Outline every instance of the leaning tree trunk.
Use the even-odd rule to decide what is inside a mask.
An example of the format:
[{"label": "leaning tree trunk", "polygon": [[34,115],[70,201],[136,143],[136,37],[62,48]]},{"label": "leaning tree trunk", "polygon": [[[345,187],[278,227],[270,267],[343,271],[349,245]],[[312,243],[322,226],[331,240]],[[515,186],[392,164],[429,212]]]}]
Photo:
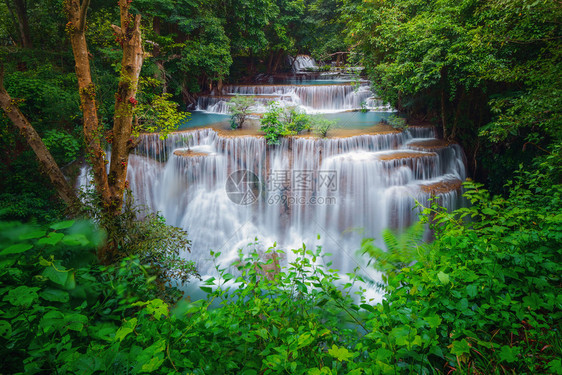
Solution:
[{"label": "leaning tree trunk", "polygon": [[3,69],[0,65],[0,106],[4,111],[6,115],[19,130],[26,140],[28,144],[33,150],[41,166],[42,170],[46,173],[61,199],[65,202],[72,211],[78,207],[78,199],[75,192],[66,179],[49,151],[38,134],[17,106],[17,101],[11,98],[3,86]]},{"label": "leaning tree trunk", "polygon": [[105,206],[109,205],[110,201],[110,190],[106,170],[106,166],[105,153],[103,149],[101,141],[102,135],[102,129],[98,119],[96,97],[96,89],[92,81],[89,60],[89,54],[85,35],[86,15],[89,3],[89,0],[83,0],[82,3],[78,0],[65,0],[65,8],[69,21],[66,28],[69,34],[75,61],[75,69],[79,88],[79,92],[81,103],[81,109],[83,113],[83,129],[87,158],[92,168],[96,190]]},{"label": "leaning tree trunk", "polygon": [[144,56],[140,27],[141,15],[134,16],[129,13],[130,5],[129,0],[118,0],[121,17],[121,27],[112,25],[117,38],[123,49],[122,65],[118,89],[116,95],[114,122],[112,134],[113,138],[110,169],[109,174],[111,201],[110,211],[115,215],[120,214],[123,203],[124,190],[126,185],[127,167],[130,152],[138,144],[133,138],[133,123],[134,111],[137,104],[136,97],[140,72],[142,67]]}]

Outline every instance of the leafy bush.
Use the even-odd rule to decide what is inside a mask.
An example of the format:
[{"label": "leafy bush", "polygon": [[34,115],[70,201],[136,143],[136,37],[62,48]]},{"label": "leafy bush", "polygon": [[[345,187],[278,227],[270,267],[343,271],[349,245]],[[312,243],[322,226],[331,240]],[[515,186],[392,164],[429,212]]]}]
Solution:
[{"label": "leafy bush", "polygon": [[[511,196],[507,199],[496,197],[492,199],[482,185],[470,182],[465,185],[472,206],[448,214],[434,206],[425,210],[426,220],[430,219],[437,238],[433,244],[410,246],[409,256],[392,263],[375,263],[376,267],[388,273],[387,295],[368,324],[372,332],[365,336],[374,340],[370,350],[378,351],[381,368],[396,369],[397,360],[403,372],[428,373],[440,369],[465,373],[562,373],[562,368],[558,359],[562,349],[560,295],[557,291],[561,280],[562,270],[559,260],[562,255],[562,189],[560,185],[553,185],[544,173],[521,173],[511,185]],[[393,245],[396,241],[389,237],[386,242],[391,244],[393,249],[402,249]],[[397,255],[391,256],[384,254],[381,259],[395,260]],[[409,264],[402,259],[417,259],[417,263]],[[374,253],[371,245],[367,243],[367,252]]]},{"label": "leafy bush", "polygon": [[49,150],[59,165],[65,165],[75,160],[79,156],[81,149],[81,141],[75,137],[63,131],[51,129],[46,131],[42,141]]},{"label": "leafy bush", "polygon": [[317,130],[322,137],[326,137],[328,131],[334,126],[335,122],[326,119],[320,116],[312,116],[305,113],[295,107],[280,107],[278,103],[273,102],[269,104],[269,108],[261,121],[262,126],[261,128],[265,133],[265,137],[268,144],[279,144],[279,137],[297,135],[305,131]]},{"label": "leafy bush", "polygon": [[279,143],[279,137],[286,135],[286,130],[284,125],[280,119],[280,115],[282,112],[282,108],[275,102],[271,102],[268,107],[268,111],[264,115],[261,120],[261,130],[264,131],[267,144],[273,145]]},{"label": "leafy bush", "polygon": [[87,223],[66,221],[53,224],[48,228],[25,225],[15,222],[0,222],[0,278],[1,282],[0,295],[0,353],[3,359],[3,372],[8,373],[68,373],[72,370],[85,373],[89,367],[94,364],[93,358],[83,355],[98,340],[103,342],[116,332],[122,318],[126,316],[132,308],[129,303],[136,301],[135,295],[151,295],[149,283],[141,282],[143,273],[139,261],[125,260],[118,268],[95,266],[95,250],[103,239],[103,235]]},{"label": "leafy bush", "polygon": [[112,264],[120,261],[125,258],[137,256],[142,264],[150,266],[150,275],[155,278],[162,291],[160,298],[167,300],[182,297],[171,285],[172,281],[186,283],[192,276],[199,277],[194,262],[185,260],[183,255],[190,251],[191,242],[187,237],[187,232],[179,228],[167,225],[164,218],[158,213],[152,213],[145,206],[135,205],[130,191],[126,191],[126,197],[121,215],[116,216],[108,215],[101,208],[96,192],[86,191],[81,194],[83,204],[83,212],[86,217],[94,218],[97,224],[105,231],[107,238],[107,244],[99,249],[98,258],[107,264]]},{"label": "leafy bush", "polygon": [[392,114],[388,119],[388,124],[392,126],[395,130],[403,131],[405,130],[409,127],[407,126],[405,118]]}]

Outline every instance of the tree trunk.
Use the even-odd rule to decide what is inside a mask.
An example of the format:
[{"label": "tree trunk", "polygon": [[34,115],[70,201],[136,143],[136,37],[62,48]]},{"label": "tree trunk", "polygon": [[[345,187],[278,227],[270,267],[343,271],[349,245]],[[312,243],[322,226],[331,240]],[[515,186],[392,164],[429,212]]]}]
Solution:
[{"label": "tree trunk", "polygon": [[60,197],[72,211],[78,208],[79,202],[75,192],[66,179],[39,135],[17,106],[17,102],[10,97],[3,85],[3,68],[0,66],[0,105],[6,115],[19,130],[26,140],[28,144],[33,150],[40,164],[42,169],[48,176]]},{"label": "tree trunk", "polygon": [[122,66],[118,88],[116,96],[113,132],[113,139],[109,177],[111,200],[110,212],[115,215],[120,214],[123,203],[123,196],[126,182],[129,154],[136,145],[132,137],[134,112],[137,102],[136,97],[140,73],[144,57],[140,27],[141,15],[134,16],[129,13],[130,3],[126,0],[118,0],[121,17],[121,26],[112,26],[123,49]]},{"label": "tree trunk", "polygon": [[277,73],[278,69],[279,71],[279,66],[281,62],[281,59],[283,55],[284,51],[281,49],[279,49],[276,55],[274,64],[272,70],[273,73]]},{"label": "tree trunk", "polygon": [[119,4],[121,19],[121,27],[112,25],[118,42],[122,45],[123,50],[122,67],[116,98],[113,130],[109,141],[112,145],[110,169],[107,175],[105,153],[101,145],[102,131],[97,114],[97,109],[95,87],[91,78],[88,50],[85,35],[86,16],[89,0],[66,0],[66,9],[70,23],[66,26],[69,31],[75,61],[84,122],[84,134],[87,152],[94,174],[94,181],[107,213],[114,215],[120,214],[122,208],[129,154],[136,144],[132,138],[132,127],[139,76],[143,61],[144,54],[141,43],[140,22],[140,14],[134,18],[129,12],[130,4],[127,0],[119,0]]},{"label": "tree trunk", "polygon": [[441,112],[441,117],[443,136],[442,134],[443,139],[447,139],[447,134],[446,113],[446,109],[445,88],[446,81],[445,77],[446,73],[444,69],[441,72]]},{"label": "tree trunk", "polygon": [[90,69],[89,56],[85,34],[86,13],[89,4],[89,0],[84,0],[81,5],[79,0],[65,0],[67,14],[69,21],[67,28],[69,34],[75,61],[75,68],[78,84],[81,103],[81,109],[83,113],[83,129],[87,159],[90,163],[93,171],[94,179],[96,190],[100,196],[104,205],[110,204],[110,191],[107,177],[106,168],[105,151],[103,150],[101,141],[102,135],[102,130],[98,119],[95,87],[92,81]]},{"label": "tree trunk", "polygon": [[14,39],[16,39],[17,39],[17,42],[14,40],[14,44],[16,44],[16,46],[19,42],[19,45],[23,46],[22,36],[19,32],[19,23],[17,20],[9,0],[5,0],[5,3],[10,15],[13,24],[17,29],[18,27],[18,31],[17,35],[9,35]]},{"label": "tree trunk", "polygon": [[273,65],[274,53],[272,49],[269,54],[267,66],[267,72],[268,74],[272,74],[273,72]]},{"label": "tree trunk", "polygon": [[20,42],[23,48],[32,48],[32,44],[30,36],[29,26],[27,12],[27,8],[25,0],[13,0],[13,10],[10,5],[9,0],[6,0],[6,4],[13,18],[14,9],[17,19],[17,24],[15,25],[18,29]]}]

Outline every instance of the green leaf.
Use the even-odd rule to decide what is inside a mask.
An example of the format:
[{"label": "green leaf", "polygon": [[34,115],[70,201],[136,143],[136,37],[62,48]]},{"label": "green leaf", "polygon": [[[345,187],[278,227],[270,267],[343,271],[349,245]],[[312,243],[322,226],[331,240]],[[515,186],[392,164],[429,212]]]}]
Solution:
[{"label": "green leaf", "polygon": [[85,316],[81,314],[75,313],[71,314],[66,314],[64,318],[65,324],[67,329],[79,332],[83,329],[85,324],[88,322],[88,318]]},{"label": "green leaf", "polygon": [[468,296],[473,297],[475,297],[477,294],[477,285],[475,284],[470,284],[472,285],[468,285],[466,288]]},{"label": "green leaf", "polygon": [[114,341],[118,341],[120,342],[130,333],[132,333],[137,323],[137,318],[132,318],[124,323],[117,331],[114,338]]},{"label": "green leaf", "polygon": [[158,320],[160,319],[162,315],[167,316],[169,311],[168,306],[163,300],[159,299],[155,299],[150,301],[149,301],[146,307],[148,313],[152,315]]},{"label": "green leaf", "polygon": [[20,235],[19,239],[22,240],[34,239],[42,237],[46,234],[46,231],[44,230],[36,230],[34,231]]},{"label": "green leaf", "polygon": [[48,288],[39,293],[40,297],[48,301],[55,302],[68,302],[69,300],[69,294],[65,291],[57,289]]},{"label": "green leaf", "polygon": [[163,338],[144,350],[138,357],[139,363],[142,363],[141,372],[152,372],[158,369],[164,361],[164,357],[161,353],[165,350],[166,346],[166,342]]},{"label": "green leaf", "polygon": [[69,273],[69,272],[65,270],[62,266],[60,266],[56,268],[53,266],[52,266],[45,268],[45,269],[42,274],[43,276],[48,278],[50,280],[56,284],[63,286],[66,284]]},{"label": "green leaf", "polygon": [[310,333],[306,333],[298,337],[297,346],[300,350],[300,348],[310,345],[313,341],[314,343],[314,338]]},{"label": "green leaf", "polygon": [[5,298],[8,302],[15,306],[22,307],[29,307],[34,302],[38,300],[38,295],[36,292],[41,289],[36,287],[19,286],[17,288],[10,290]]},{"label": "green leaf", "polygon": [[146,363],[141,367],[141,371],[150,373],[156,370],[161,366],[164,361],[164,358],[153,357]]},{"label": "green leaf", "polygon": [[22,253],[29,250],[33,247],[31,244],[23,243],[18,243],[20,244],[15,244],[10,246],[6,248],[0,252],[0,255],[6,255]]},{"label": "green leaf", "polygon": [[415,334],[415,330],[407,326],[400,326],[393,328],[390,333],[389,336],[395,339],[397,345],[404,346],[406,346],[410,344],[409,339],[410,336]]},{"label": "green leaf", "polygon": [[0,337],[5,338],[10,338],[10,337],[12,334],[12,328],[9,322],[4,320],[0,320]]},{"label": "green leaf", "polygon": [[97,371],[104,371],[104,365],[101,359],[93,356],[82,355],[71,365],[82,375],[87,375],[95,373]]},{"label": "green leaf", "polygon": [[452,345],[450,346],[451,350],[452,355],[462,356],[461,355],[470,353],[470,347],[468,343],[465,339],[460,340],[462,341],[453,341]]},{"label": "green leaf", "polygon": [[509,363],[512,363],[518,360],[518,355],[520,352],[521,348],[516,346],[510,347],[506,345],[503,345],[499,354],[500,359]]},{"label": "green leaf", "polygon": [[62,240],[63,243],[70,246],[84,246],[89,244],[90,242],[86,237],[84,234],[78,233],[76,234],[66,235]]},{"label": "green leaf", "polygon": [[482,210],[482,214],[483,213],[487,215],[491,215],[490,216],[497,214],[497,211],[494,210],[490,208],[485,208]]},{"label": "green leaf", "polygon": [[442,319],[439,316],[435,315],[436,316],[428,317],[424,317],[423,319],[429,324],[431,328],[436,328],[442,323]]},{"label": "green leaf", "polygon": [[51,310],[45,314],[42,318],[40,322],[40,326],[47,332],[53,330],[57,330],[65,325],[65,317],[63,313],[57,310]]},{"label": "green leaf", "polygon": [[54,246],[55,245],[62,240],[65,235],[62,233],[56,232],[52,232],[46,237],[39,239],[37,243],[43,245],[50,245]]},{"label": "green leaf", "polygon": [[375,313],[376,311],[376,310],[372,305],[366,304],[360,304],[360,307],[370,312]]},{"label": "green leaf", "polygon": [[449,283],[450,279],[449,280],[449,275],[441,271],[437,274],[437,276],[439,280],[443,285],[447,285]]},{"label": "green leaf", "polygon": [[341,347],[337,347],[336,345],[332,345],[332,348],[328,350],[328,354],[335,358],[339,361],[348,361],[348,360],[353,358],[354,354],[350,352],[345,348]]},{"label": "green leaf", "polygon": [[54,230],[58,230],[70,228],[75,222],[74,220],[67,220],[69,221],[64,221],[57,223],[51,225],[50,228]]},{"label": "green leaf", "polygon": [[200,289],[206,293],[212,293],[213,291],[211,287],[200,286]]},{"label": "green leaf", "polygon": [[551,373],[553,374],[562,375],[562,360],[560,359],[554,359],[548,363],[548,367]]}]

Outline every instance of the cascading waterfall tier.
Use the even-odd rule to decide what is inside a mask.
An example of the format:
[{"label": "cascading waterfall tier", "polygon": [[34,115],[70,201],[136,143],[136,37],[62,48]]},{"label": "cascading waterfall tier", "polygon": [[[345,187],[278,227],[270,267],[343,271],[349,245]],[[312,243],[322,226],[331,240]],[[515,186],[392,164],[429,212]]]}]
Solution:
[{"label": "cascading waterfall tier", "polygon": [[[350,273],[359,262],[354,256],[362,238],[371,237],[378,239],[383,228],[403,228],[413,223],[417,216],[416,201],[426,205],[430,197],[437,196],[444,207],[451,209],[458,207],[460,184],[466,177],[462,151],[458,145],[435,140],[433,128],[414,127],[402,133],[392,132],[331,139],[301,137],[283,138],[277,146],[267,146],[264,138],[259,136],[223,136],[209,128],[171,134],[165,141],[156,134],[143,135],[142,142],[130,159],[128,173],[129,183],[138,203],[147,204],[152,210],[161,212],[169,224],[186,229],[192,242],[192,253],[189,257],[199,261],[200,272],[210,272],[211,264],[203,262],[210,250],[223,251],[225,263],[235,258],[238,250],[258,237],[263,245],[270,246],[275,242],[283,249],[297,248],[304,242],[310,245],[322,245],[329,253],[337,254],[334,259],[335,267]],[[256,176],[259,183],[255,200],[236,202],[228,191],[228,177],[238,171],[249,171]],[[80,184],[87,185],[87,173],[83,170]],[[241,190],[246,188],[244,180],[239,180]]]},{"label": "cascading waterfall tier", "polygon": [[266,85],[228,85],[223,87],[221,92],[214,90],[210,95],[200,96],[197,103],[197,110],[213,113],[228,114],[230,110],[229,100],[236,95],[249,96],[254,98],[255,104],[252,108],[253,113],[263,113],[267,111],[267,104],[274,101],[285,107],[297,107],[308,113],[331,113],[364,109],[368,110],[389,111],[393,110],[375,96],[366,82],[350,83],[339,83],[335,82],[331,84],[288,84]]}]

